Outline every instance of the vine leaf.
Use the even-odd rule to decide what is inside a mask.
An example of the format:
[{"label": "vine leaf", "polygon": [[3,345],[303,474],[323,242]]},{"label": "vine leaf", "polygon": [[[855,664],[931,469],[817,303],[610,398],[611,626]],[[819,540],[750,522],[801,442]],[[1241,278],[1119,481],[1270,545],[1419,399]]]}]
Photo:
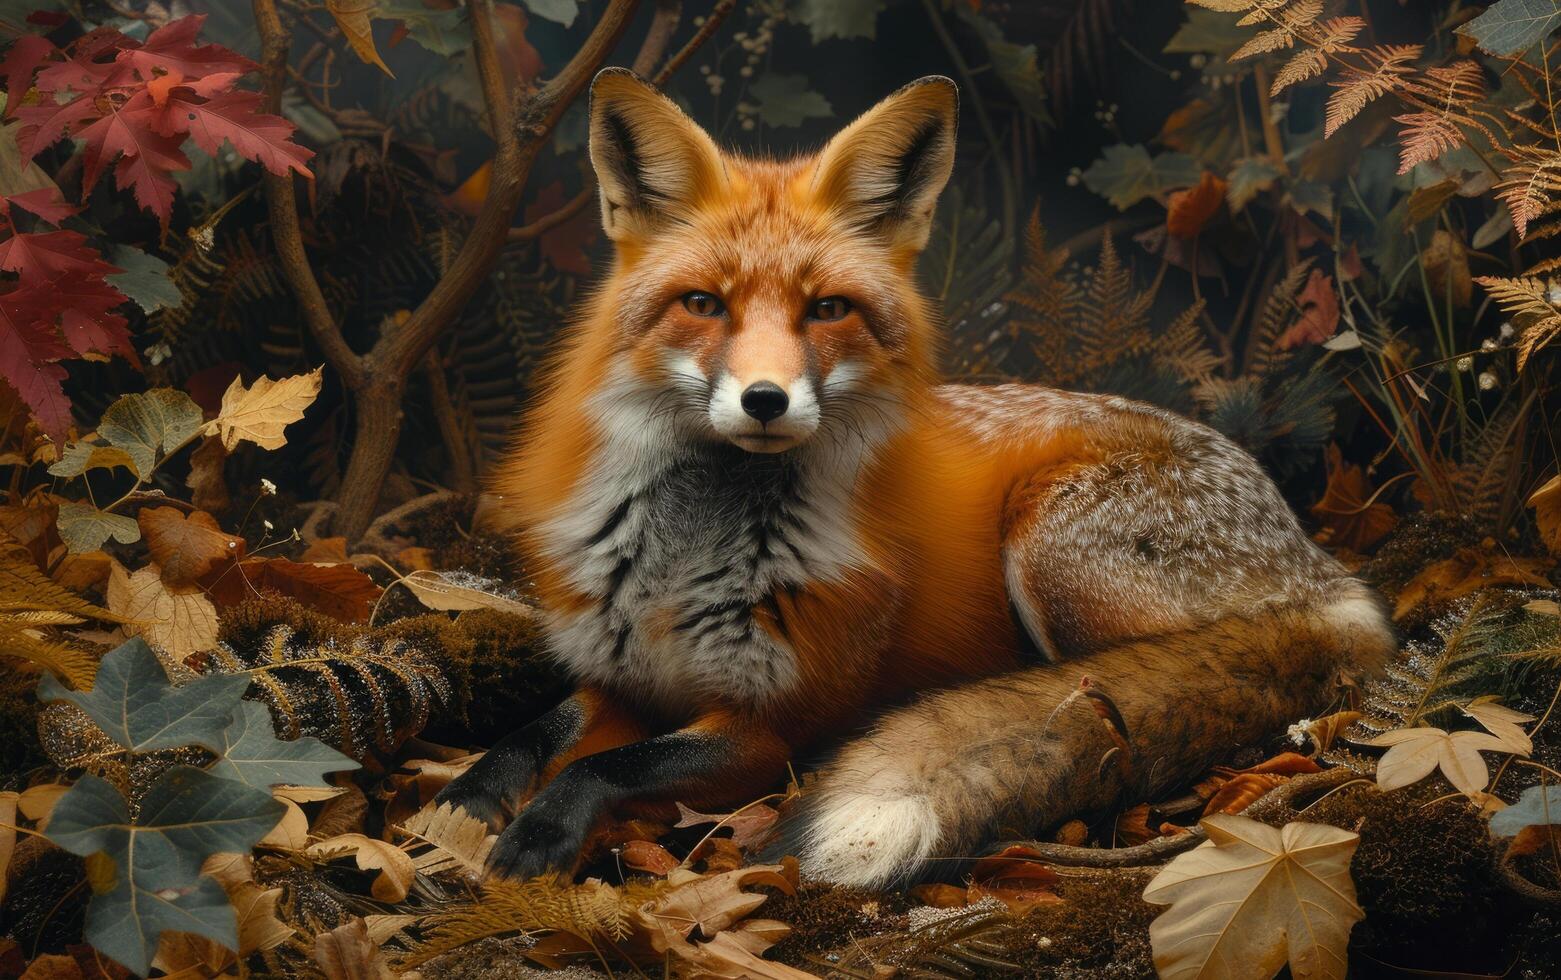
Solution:
[{"label": "vine leaf", "polygon": [[1210,840],[1189,852],[1178,856],[1147,885],[1144,901],[1171,906],[1149,926],[1155,966],[1162,980],[1215,976],[1272,976],[1288,962],[1294,975],[1323,980],[1345,977],[1347,940],[1354,924],[1364,918],[1348,868],[1360,836],[1326,825],[1296,822],[1277,829],[1238,815],[1217,814],[1202,819]]},{"label": "vine leaf", "polygon": [[211,769],[212,774],[263,789],[278,785],[305,786],[324,786],[326,773],[360,768],[358,763],[310,736],[287,741],[276,739],[270,710],[264,703],[241,700],[230,724],[222,734],[221,758]]},{"label": "vine leaf", "polygon": [[285,426],[302,418],[304,410],[313,402],[321,387],[322,369],[318,368],[307,374],[294,376],[277,381],[263,376],[247,389],[240,378],[235,378],[223,396],[218,416],[205,427],[207,435],[220,434],[224,447],[231,451],[242,441],[250,441],[266,449],[277,449],[286,444]]},{"label": "vine leaf", "polygon": [[164,931],[191,932],[236,949],[239,939],[235,913],[221,884],[200,874],[201,864],[212,854],[248,851],[279,820],[284,807],[264,792],[181,764],[168,770],[150,786],[132,822],[127,801],[113,785],[95,776],[85,775],[56,804],[46,835],[69,852],[89,858],[89,873],[95,892],[86,917],[85,938],[94,948],[144,977]]},{"label": "vine leaf", "polygon": [[1506,738],[1484,732],[1466,731],[1448,732],[1440,728],[1416,727],[1387,732],[1365,743],[1374,746],[1390,746],[1389,751],[1377,762],[1377,786],[1385,791],[1411,785],[1439,768],[1447,780],[1461,793],[1470,794],[1484,790],[1489,781],[1489,770],[1479,751],[1515,752],[1515,748]]},{"label": "vine leaf", "polygon": [[225,747],[224,731],[250,682],[244,675],[211,675],[176,688],[169,681],[160,660],[144,641],[134,638],[104,656],[91,691],[70,691],[48,674],[39,682],[38,697],[43,702],[67,701],[83,711],[117,744],[135,753],[197,744],[217,752]]},{"label": "vine leaf", "polygon": [[1147,197],[1159,198],[1174,188],[1191,186],[1199,183],[1203,170],[1194,158],[1185,153],[1163,153],[1152,157],[1143,145],[1117,144],[1103,148],[1103,156],[1082,173],[1082,180],[1089,189],[1105,197],[1120,210],[1125,210]]},{"label": "vine leaf", "polygon": [[60,536],[70,553],[77,554],[99,550],[110,537],[122,544],[130,544],[140,540],[141,532],[136,520],[99,509],[87,503],[72,501],[60,504],[56,522]]},{"label": "vine leaf", "polygon": [[148,392],[126,395],[116,400],[102,415],[97,433],[110,444],[130,455],[137,476],[147,477],[157,464],[159,451],[166,448],[169,452],[192,438],[200,429],[203,419],[199,406],[184,392],[171,389],[155,389]]}]

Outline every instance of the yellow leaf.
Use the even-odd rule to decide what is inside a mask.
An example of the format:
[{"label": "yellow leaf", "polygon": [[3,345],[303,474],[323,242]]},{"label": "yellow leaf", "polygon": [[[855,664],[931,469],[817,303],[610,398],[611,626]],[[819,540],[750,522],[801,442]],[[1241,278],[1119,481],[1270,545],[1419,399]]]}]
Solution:
[{"label": "yellow leaf", "polygon": [[21,814],[37,825],[40,831],[45,830],[55,804],[69,789],[68,785],[57,783],[47,783],[32,786],[20,794],[18,804]]},{"label": "yellow leaf", "polygon": [[408,588],[424,606],[437,611],[460,611],[486,608],[526,616],[534,615],[536,610],[523,602],[468,585],[461,584],[446,574],[430,570],[417,570],[401,578],[398,582]]},{"label": "yellow leaf", "polygon": [[318,368],[311,372],[275,381],[263,376],[251,387],[245,388],[240,378],[235,378],[223,396],[218,416],[206,426],[206,434],[220,434],[224,447],[230,451],[242,440],[251,441],[265,449],[275,449],[285,445],[284,427],[302,418],[304,410],[313,402],[321,387],[322,370]]},{"label": "yellow leaf", "polygon": [[363,918],[355,917],[346,923],[316,937],[314,948],[314,960],[327,980],[394,980],[396,973],[391,968],[384,954],[373,941]]},{"label": "yellow leaf", "polygon": [[127,634],[141,636],[178,664],[192,654],[214,648],[217,642],[217,619],[215,607],[198,587],[175,589],[163,583],[158,565],[152,563],[130,575],[117,561],[111,568],[107,592],[107,604],[110,610],[132,622],[125,626]]},{"label": "yellow leaf", "polygon": [[1292,823],[1279,830],[1238,815],[1212,815],[1201,822],[1210,839],[1192,851],[1178,856],[1150,882],[1143,895],[1145,901],[1171,906],[1151,923],[1150,934],[1155,966],[1162,980],[1201,978],[1268,980],[1288,962],[1292,975],[1317,980],[1342,980],[1346,973],[1348,937],[1354,924],[1364,917],[1348,869],[1359,839],[1357,834],[1320,824]]},{"label": "yellow leaf", "polygon": [[1481,698],[1461,708],[1464,713],[1475,720],[1489,732],[1505,742],[1510,751],[1524,755],[1530,754],[1533,749],[1532,739],[1519,725],[1536,720],[1534,716],[1506,707],[1489,698]]},{"label": "yellow leaf", "polygon": [[311,857],[328,858],[344,852],[352,853],[360,869],[379,871],[371,887],[372,897],[385,902],[399,902],[405,898],[415,875],[416,869],[410,856],[392,844],[355,833],[336,836],[309,846],[307,852]]},{"label": "yellow leaf", "polygon": [[372,19],[377,10],[377,0],[326,0],[326,7],[354,51],[364,63],[376,65],[389,76],[395,77],[378,53],[372,34]]},{"label": "yellow leaf", "polygon": [[1527,501],[1527,505],[1535,510],[1535,520],[1541,538],[1550,552],[1554,555],[1561,556],[1561,475],[1553,477],[1530,496]]},{"label": "yellow leaf", "polygon": [[483,874],[488,854],[497,838],[489,832],[487,823],[446,802],[436,807],[427,807],[404,822],[398,829],[415,839],[420,851],[413,859],[414,867],[425,875],[459,869],[477,878]]},{"label": "yellow leaf", "polygon": [[283,816],[276,826],[260,841],[261,845],[296,851],[304,849],[308,844],[308,818],[298,805],[290,799],[279,795],[277,799],[286,806]]},{"label": "yellow leaf", "polygon": [[1489,781],[1489,770],[1479,751],[1499,751],[1526,755],[1527,751],[1519,752],[1503,738],[1483,732],[1469,731],[1448,732],[1439,728],[1418,727],[1389,731],[1369,741],[1368,745],[1390,747],[1378,762],[1376,774],[1378,787],[1385,791],[1413,784],[1439,768],[1446,779],[1461,793],[1471,794],[1485,789]]}]

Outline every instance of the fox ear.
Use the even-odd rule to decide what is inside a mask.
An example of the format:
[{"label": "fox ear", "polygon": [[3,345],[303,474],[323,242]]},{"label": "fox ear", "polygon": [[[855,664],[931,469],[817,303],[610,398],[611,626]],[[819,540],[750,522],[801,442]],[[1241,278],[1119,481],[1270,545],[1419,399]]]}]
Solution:
[{"label": "fox ear", "polygon": [[894,92],[835,136],[819,155],[814,178],[815,194],[850,218],[881,231],[895,244],[921,249],[928,239],[937,198],[949,177],[954,160],[958,102],[957,87],[944,76],[926,76]]},{"label": "fox ear", "polygon": [[662,93],[624,68],[606,68],[596,75],[590,92],[589,153],[599,183],[604,229],[614,241],[647,233],[664,220],[675,220],[724,179],[719,151],[709,136]]}]

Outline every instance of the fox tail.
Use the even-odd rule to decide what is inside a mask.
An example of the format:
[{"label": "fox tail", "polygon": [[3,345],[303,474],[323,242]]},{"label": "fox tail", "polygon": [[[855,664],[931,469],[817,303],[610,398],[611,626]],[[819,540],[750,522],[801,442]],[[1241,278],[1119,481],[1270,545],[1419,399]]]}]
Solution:
[{"label": "fox tail", "polygon": [[[1397,648],[1391,627],[1374,592],[1347,578],[1329,599],[1277,605],[1172,634],[1137,640],[1064,663],[1033,668],[933,693],[888,715],[868,734],[846,745],[781,826],[775,851],[799,855],[803,874],[855,887],[879,887],[923,876],[936,859],[963,860],[1003,833],[1033,832],[1075,814],[1105,809],[1128,793],[1144,799],[1190,779],[1239,746],[1274,732],[1331,701],[1341,672],[1372,672]],[[1084,677],[1115,704],[1125,724],[1129,751],[1104,759],[1116,744],[1101,719],[1075,696]]]}]

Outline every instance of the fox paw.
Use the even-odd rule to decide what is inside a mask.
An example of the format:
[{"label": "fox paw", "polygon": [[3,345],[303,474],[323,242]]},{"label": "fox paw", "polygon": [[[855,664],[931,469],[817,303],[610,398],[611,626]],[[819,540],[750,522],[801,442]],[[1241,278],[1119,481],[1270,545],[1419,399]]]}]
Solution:
[{"label": "fox paw", "polygon": [[574,865],[584,844],[584,833],[578,829],[567,828],[546,818],[532,815],[528,811],[522,813],[497,839],[487,861],[490,874],[521,880],[532,878],[553,871],[566,871]]},{"label": "fox paw", "polygon": [[434,799],[435,805],[449,804],[462,809],[471,816],[488,823],[491,829],[497,829],[503,825],[506,815],[506,800],[501,788],[469,770],[449,783],[437,793]]}]

